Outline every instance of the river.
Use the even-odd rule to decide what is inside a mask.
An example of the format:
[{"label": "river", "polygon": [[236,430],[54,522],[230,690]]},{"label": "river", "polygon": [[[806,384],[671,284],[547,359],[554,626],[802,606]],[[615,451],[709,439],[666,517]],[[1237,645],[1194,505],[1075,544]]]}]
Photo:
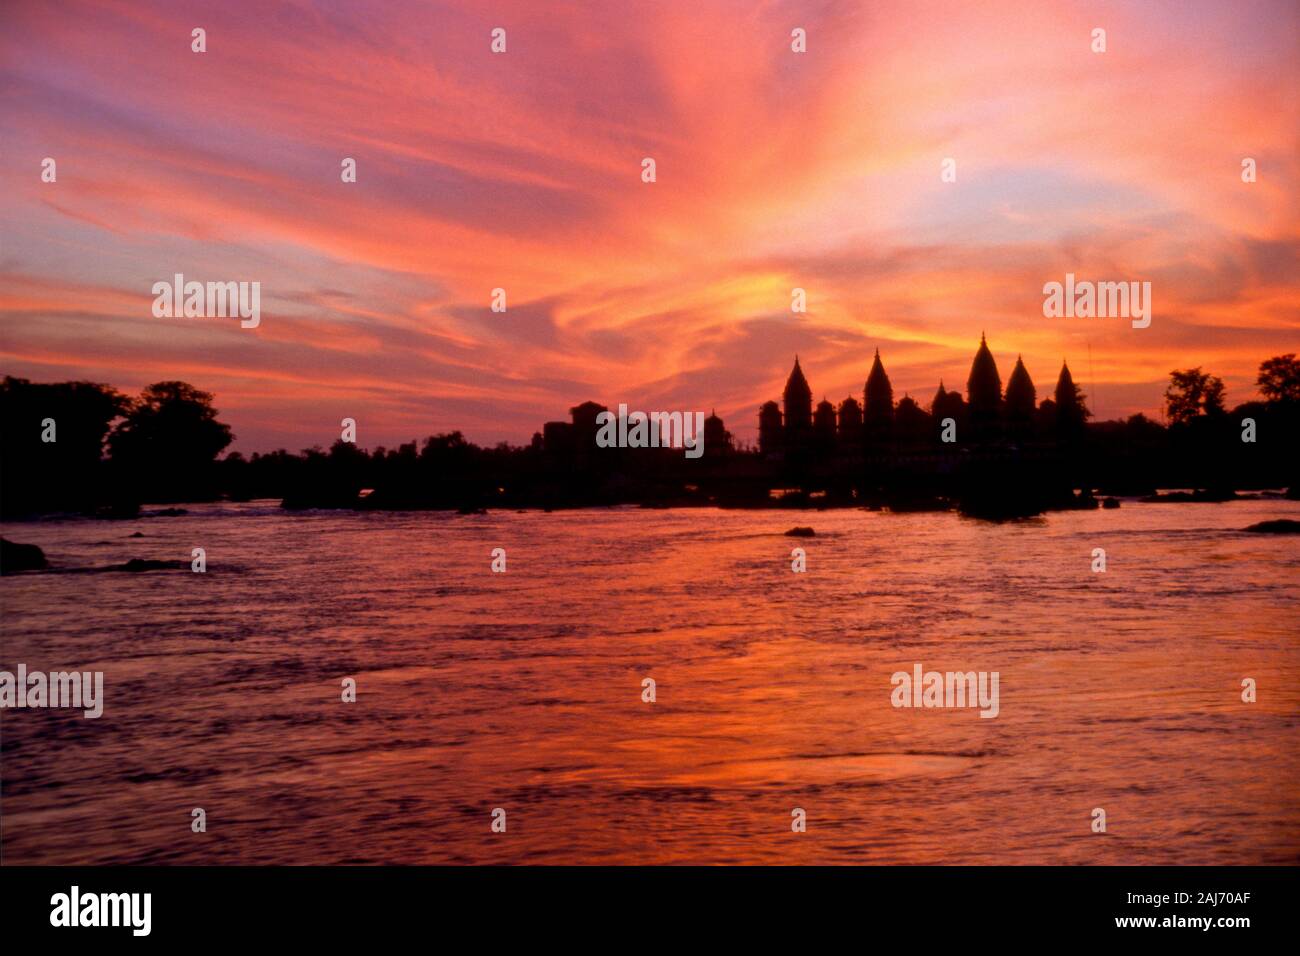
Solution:
[{"label": "river", "polygon": [[[489,863],[1250,864],[1300,861],[1300,538],[1240,533],[1257,520],[1300,517],[1300,501],[1248,500],[1219,504],[1125,503],[1121,509],[1062,513],[997,525],[943,513],[596,509],[549,513],[283,513],[272,503],[190,505],[188,515],[123,521],[55,520],[5,525],[5,538],[40,545],[56,568],[96,568],[138,558],[187,562],[181,570],[31,573],[0,579],[4,618],[0,669],[103,671],[103,716],[50,708],[0,711],[0,851],[6,864],[141,863]],[[972,708],[895,708],[891,674],[924,670],[999,673],[999,713],[989,720]],[[206,549],[206,573],[188,570],[194,547]],[[792,525],[812,525],[815,538],[784,537]],[[790,570],[795,547],[806,549],[806,572]],[[1257,701],[1242,702],[1242,679],[1256,681]],[[491,571],[493,548],[505,549],[506,572]],[[343,701],[343,679],[356,680],[356,701]],[[1095,809],[1105,810],[1106,833],[1093,833]],[[207,831],[193,832],[194,808],[203,809]],[[1095,548],[1105,549],[1106,571],[1093,571]],[[802,809],[807,832],[791,830]]]}]

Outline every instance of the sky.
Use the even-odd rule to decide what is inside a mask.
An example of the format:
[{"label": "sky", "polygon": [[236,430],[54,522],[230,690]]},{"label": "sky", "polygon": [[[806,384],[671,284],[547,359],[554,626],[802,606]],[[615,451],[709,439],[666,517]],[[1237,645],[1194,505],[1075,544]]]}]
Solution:
[{"label": "sky", "polygon": [[[797,353],[817,398],[859,397],[877,347],[896,390],[928,404],[939,382],[963,389],[982,332],[1005,380],[1021,354],[1044,399],[1065,359],[1098,418],[1158,413],[1170,369],[1201,366],[1225,379],[1229,405],[1252,398],[1260,360],[1300,349],[1300,5],[1293,2],[897,2],[665,0],[544,4],[532,2],[48,2],[6,0],[0,40],[0,372],[39,381],[96,380],[133,393],[153,381],[181,379],[212,393],[242,452],[330,445],[349,416],[366,448],[459,429],[472,441],[520,443],[585,399],[643,410],[717,410],[740,440],[754,440],[759,404],[778,396]],[[1043,286],[1069,273],[1095,281],[1150,281],[1153,310],[1148,329],[1121,318],[1044,318]],[[260,282],[261,325],[249,330],[230,317],[155,318],[152,285],[179,272],[188,280]],[[807,311],[792,312],[792,289],[806,290]],[[495,27],[506,30],[506,52],[490,49]],[[356,182],[342,182],[343,159],[356,160]],[[190,49],[196,27],[206,30],[206,53]],[[806,31],[806,53],[791,50],[794,29]],[[1243,159],[1255,160],[1256,182],[1242,182]],[[505,289],[506,312],[490,309],[495,288]],[[56,160],[56,181],[42,181],[44,158]],[[1105,29],[1106,52],[1093,52],[1095,27]],[[655,182],[643,182],[643,159],[655,160]],[[955,160],[956,181],[942,181],[944,160]]]}]

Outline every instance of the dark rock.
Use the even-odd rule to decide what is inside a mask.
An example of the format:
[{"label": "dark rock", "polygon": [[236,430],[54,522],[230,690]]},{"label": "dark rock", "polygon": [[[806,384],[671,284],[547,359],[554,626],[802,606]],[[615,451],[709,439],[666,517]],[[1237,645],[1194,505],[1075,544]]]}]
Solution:
[{"label": "dark rock", "polygon": [[[952,510],[952,504],[946,499],[936,496],[910,495],[902,497],[893,497],[888,500],[888,507],[891,512],[900,513],[939,512]],[[868,506],[868,510],[880,510],[880,508]]]},{"label": "dark rock", "polygon": [[142,572],[144,571],[157,570],[191,569],[190,563],[183,561],[167,561],[133,558],[123,564],[108,566],[102,570],[111,571]]},{"label": "dark rock", "polygon": [[1239,496],[1232,490],[1201,489],[1190,492],[1170,492],[1162,495],[1158,494],[1142,497],[1141,501],[1147,503],[1220,503],[1233,500],[1238,500]]},{"label": "dark rock", "polygon": [[1278,519],[1261,522],[1242,529],[1246,532],[1265,534],[1300,534],[1300,521],[1285,519]]},{"label": "dark rock", "polygon": [[142,538],[146,536],[142,532],[136,531],[127,537],[134,538]]},{"label": "dark rock", "polygon": [[[964,516],[990,521],[1005,521],[1038,516],[1046,510],[1049,503],[1042,496],[1029,493],[1018,494],[980,489],[969,492],[960,499],[958,510]],[[1060,507],[1067,509],[1075,508],[1073,495],[1068,495],[1058,503]]]},{"label": "dark rock", "polygon": [[1116,498],[1105,498],[1101,500],[1103,508],[1108,510],[1120,508],[1121,504],[1120,500]]},{"label": "dark rock", "polygon": [[18,572],[47,569],[49,565],[42,550],[35,545],[16,543],[0,538],[0,574],[6,575]]},{"label": "dark rock", "polygon": [[815,537],[815,532],[813,528],[805,526],[797,526],[784,532],[784,536],[803,537]]}]

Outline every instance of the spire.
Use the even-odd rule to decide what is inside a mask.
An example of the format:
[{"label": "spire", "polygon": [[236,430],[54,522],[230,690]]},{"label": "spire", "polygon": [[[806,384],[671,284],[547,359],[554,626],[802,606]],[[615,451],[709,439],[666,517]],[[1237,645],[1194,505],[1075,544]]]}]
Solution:
[{"label": "spire", "polygon": [[1075,387],[1073,381],[1072,376],[1064,359],[1062,365],[1058,378],[1056,389],[1057,404],[1059,405],[1063,390],[1068,401],[1073,398],[1074,392],[1072,391]]},{"label": "spire", "polygon": [[973,413],[979,415],[995,415],[1002,400],[1001,387],[1001,380],[992,354],[982,333],[980,345],[972,364],[967,386],[967,399]]},{"label": "spire", "polygon": [[887,421],[893,418],[893,399],[892,386],[883,365],[877,347],[871,369],[865,384],[864,393],[864,420],[871,422]]},{"label": "spire", "polygon": [[1058,426],[1069,433],[1081,428],[1089,413],[1084,402],[1084,397],[1073,380],[1064,358],[1054,394],[1054,398],[1057,409]]},{"label": "spire", "polygon": [[785,426],[787,430],[799,430],[812,425],[812,394],[796,354],[794,366],[787,381],[783,396]]},{"label": "spire", "polygon": [[1026,423],[1032,418],[1036,405],[1036,390],[1020,355],[1018,356],[1016,365],[1008,381],[1005,397],[1008,418]]},{"label": "spire", "polygon": [[800,356],[796,355],[794,359],[794,368],[790,369],[790,377],[785,380],[785,400],[788,406],[791,398],[799,398],[804,402],[813,402],[813,389],[809,389],[809,380],[803,376],[803,370],[800,366]]}]

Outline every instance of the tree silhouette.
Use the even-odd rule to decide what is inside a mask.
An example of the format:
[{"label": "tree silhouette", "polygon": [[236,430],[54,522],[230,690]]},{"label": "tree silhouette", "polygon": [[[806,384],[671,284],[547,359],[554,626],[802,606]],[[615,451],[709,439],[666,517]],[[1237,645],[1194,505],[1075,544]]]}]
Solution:
[{"label": "tree silhouette", "polygon": [[1170,384],[1165,393],[1167,416],[1172,424],[1186,424],[1203,415],[1212,416],[1224,413],[1224,385],[1220,379],[1202,371],[1201,366],[1190,369],[1172,371]]},{"label": "tree silhouette", "polygon": [[165,381],[146,387],[108,439],[111,459],[121,488],[142,500],[171,501],[210,497],[212,493],[212,466],[216,456],[234,440],[229,426],[217,420],[217,410],[212,407],[213,396],[181,381]]},{"label": "tree silhouette", "polygon": [[94,507],[100,490],[103,442],[112,422],[128,409],[129,400],[110,386],[86,382],[34,384],[23,378],[6,377],[0,385],[0,471],[3,475],[3,488],[0,498],[5,516],[52,510],[87,510]]},{"label": "tree silhouette", "polygon": [[1300,403],[1300,363],[1293,352],[1267,359],[1261,363],[1256,385],[1269,403]]}]

